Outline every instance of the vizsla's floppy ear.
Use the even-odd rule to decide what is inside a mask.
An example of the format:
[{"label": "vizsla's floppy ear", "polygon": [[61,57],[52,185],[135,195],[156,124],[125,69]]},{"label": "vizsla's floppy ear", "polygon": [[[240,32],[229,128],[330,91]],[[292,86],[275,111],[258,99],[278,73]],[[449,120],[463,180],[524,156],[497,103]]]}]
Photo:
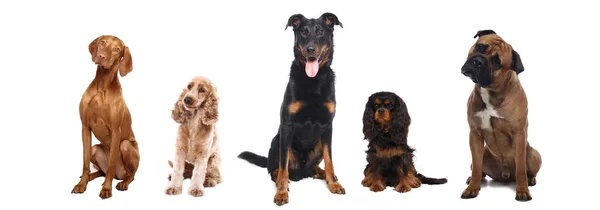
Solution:
[{"label": "vizsla's floppy ear", "polygon": [[121,77],[123,77],[125,76],[132,71],[132,57],[128,47],[126,45],[123,49],[123,56],[119,64],[119,72]]},{"label": "vizsla's floppy ear", "polygon": [[89,51],[91,55],[92,61],[95,62],[94,59],[96,56],[97,51],[97,47],[98,41],[102,36],[100,36],[98,37],[91,42],[88,46]]},{"label": "vizsla's floppy ear", "polygon": [[217,92],[217,88],[213,85],[211,83],[211,89],[209,94],[207,98],[204,103],[203,110],[202,124],[210,125],[215,123],[218,121],[219,113],[219,97]]},{"label": "vizsla's floppy ear", "polygon": [[335,14],[327,12],[328,13],[323,13],[320,18],[324,20],[325,20],[326,25],[333,29],[335,25],[339,25],[342,29],[343,27],[343,26],[341,22],[339,20]]},{"label": "vizsla's floppy ear", "polygon": [[520,55],[514,50],[512,50],[512,58],[511,69],[515,71],[518,75],[519,74],[524,71],[524,67],[521,60]]},{"label": "vizsla's floppy ear", "polygon": [[289,27],[293,27],[294,30],[299,26],[302,21],[306,19],[302,14],[294,14],[288,19],[288,23],[286,25],[285,29],[287,29]]},{"label": "vizsla's floppy ear", "polygon": [[364,110],[363,117],[362,122],[363,120],[363,129],[364,139],[368,140],[369,141],[373,140],[374,136],[375,127],[374,118],[374,113],[371,102],[372,103],[374,99],[373,95],[371,95],[368,99]]}]

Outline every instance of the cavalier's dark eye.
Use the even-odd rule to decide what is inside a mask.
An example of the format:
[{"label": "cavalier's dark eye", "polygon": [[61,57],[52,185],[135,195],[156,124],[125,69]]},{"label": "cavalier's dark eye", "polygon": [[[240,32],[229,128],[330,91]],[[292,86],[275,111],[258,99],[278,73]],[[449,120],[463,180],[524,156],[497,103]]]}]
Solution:
[{"label": "cavalier's dark eye", "polygon": [[204,88],[200,88],[199,91],[200,93],[204,93],[205,91],[205,89]]},{"label": "cavalier's dark eye", "polygon": [[187,86],[188,90],[191,90],[192,86],[193,85],[189,85]]}]

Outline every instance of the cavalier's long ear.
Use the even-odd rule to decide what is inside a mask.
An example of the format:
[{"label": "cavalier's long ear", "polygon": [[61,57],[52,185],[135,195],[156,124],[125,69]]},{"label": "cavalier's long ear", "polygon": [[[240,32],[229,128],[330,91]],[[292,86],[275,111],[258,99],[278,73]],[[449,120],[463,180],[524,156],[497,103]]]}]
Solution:
[{"label": "cavalier's long ear", "polygon": [[174,108],[172,111],[172,116],[171,116],[174,121],[180,124],[181,124],[185,123],[186,115],[187,112],[183,106],[182,99],[184,97],[187,90],[188,89],[183,89],[179,97],[174,106]]},{"label": "cavalier's long ear", "polygon": [[373,140],[375,128],[374,115],[374,111],[372,105],[374,96],[372,94],[368,99],[368,100],[365,106],[363,116],[363,129],[364,139],[365,139],[369,141]]},{"label": "cavalier's long ear", "polygon": [[395,104],[394,102],[395,107],[392,113],[391,129],[392,135],[393,140],[399,143],[407,144],[407,137],[409,128],[411,121],[410,115],[409,114],[405,103],[400,97],[396,95],[395,98]]},{"label": "cavalier's long ear", "polygon": [[211,86],[209,94],[205,102],[203,109],[203,114],[202,120],[203,124],[210,125],[215,123],[218,121],[219,113],[219,98],[216,86],[215,86],[211,82],[210,86]]}]

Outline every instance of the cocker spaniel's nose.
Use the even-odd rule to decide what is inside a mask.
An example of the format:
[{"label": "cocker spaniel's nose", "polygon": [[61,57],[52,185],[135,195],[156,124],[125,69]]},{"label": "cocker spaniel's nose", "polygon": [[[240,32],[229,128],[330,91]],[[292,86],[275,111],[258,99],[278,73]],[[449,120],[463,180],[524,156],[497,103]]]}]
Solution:
[{"label": "cocker spaniel's nose", "polygon": [[190,97],[186,97],[185,99],[184,97],[184,103],[188,105],[192,104],[193,101],[192,100]]},{"label": "cocker spaniel's nose", "polygon": [[385,110],[383,109],[379,109],[377,110],[378,114],[384,114],[385,112]]}]

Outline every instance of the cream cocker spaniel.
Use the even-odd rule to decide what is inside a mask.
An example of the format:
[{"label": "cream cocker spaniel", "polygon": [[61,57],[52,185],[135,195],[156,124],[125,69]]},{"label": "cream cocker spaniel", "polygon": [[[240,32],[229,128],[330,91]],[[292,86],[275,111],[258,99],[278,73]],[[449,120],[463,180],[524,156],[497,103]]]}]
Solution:
[{"label": "cream cocker spaniel", "polygon": [[191,185],[187,193],[198,198],[204,194],[204,187],[213,187],[222,182],[222,178],[219,170],[220,156],[216,126],[218,119],[218,103],[219,99],[216,87],[211,80],[203,76],[197,76],[192,79],[181,93],[172,112],[172,117],[174,121],[180,124],[175,148],[175,157],[173,162],[168,161],[172,166],[172,172],[169,177],[170,182],[164,193],[170,195],[176,195],[182,193],[182,183],[184,179],[191,178]]}]

